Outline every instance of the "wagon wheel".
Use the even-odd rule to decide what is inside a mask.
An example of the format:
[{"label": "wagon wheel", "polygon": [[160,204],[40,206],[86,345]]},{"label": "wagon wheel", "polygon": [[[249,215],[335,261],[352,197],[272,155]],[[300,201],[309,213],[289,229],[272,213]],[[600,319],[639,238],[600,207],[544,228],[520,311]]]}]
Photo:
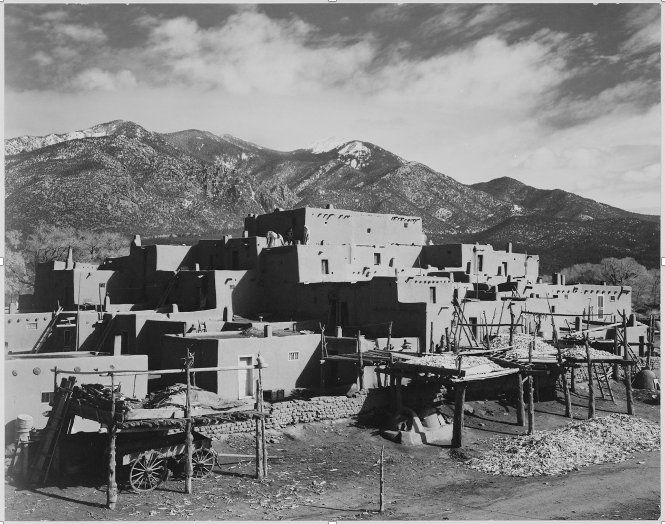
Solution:
[{"label": "wagon wheel", "polygon": [[203,478],[208,476],[216,463],[216,453],[211,448],[202,448],[194,451],[192,457],[193,476],[197,478]]},{"label": "wagon wheel", "polygon": [[159,453],[151,451],[142,454],[142,455],[132,463],[131,469],[129,475],[129,481],[134,491],[139,492],[144,492],[153,490],[158,486],[166,479],[168,472],[166,457]]}]

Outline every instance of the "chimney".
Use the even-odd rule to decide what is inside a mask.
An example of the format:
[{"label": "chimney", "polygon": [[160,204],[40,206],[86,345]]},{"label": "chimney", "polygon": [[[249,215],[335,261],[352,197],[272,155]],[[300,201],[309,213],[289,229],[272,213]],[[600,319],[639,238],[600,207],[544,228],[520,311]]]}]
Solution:
[{"label": "chimney", "polygon": [[512,242],[510,242],[506,244],[506,252],[508,253],[512,253]]},{"label": "chimney", "polygon": [[342,327],[340,326],[336,326],[336,336],[337,338],[341,338],[343,336],[342,333]]},{"label": "chimney", "polygon": [[564,274],[560,274],[560,283],[561,285],[565,285],[566,278]]},{"label": "chimney", "polygon": [[249,232],[247,230],[243,230],[242,237],[244,238],[248,238],[249,236]]},{"label": "chimney", "polygon": [[141,239],[140,235],[134,235],[131,245],[135,247],[139,247],[143,244],[141,244]]},{"label": "chimney", "polygon": [[269,324],[264,326],[264,337],[269,338],[270,336],[271,338],[273,334],[272,331],[272,325]]},{"label": "chimney", "polygon": [[326,204],[326,209],[334,209],[334,206],[331,204]]},{"label": "chimney", "polygon": [[73,250],[70,246],[68,249],[65,269],[73,269],[74,267],[73,252]]}]

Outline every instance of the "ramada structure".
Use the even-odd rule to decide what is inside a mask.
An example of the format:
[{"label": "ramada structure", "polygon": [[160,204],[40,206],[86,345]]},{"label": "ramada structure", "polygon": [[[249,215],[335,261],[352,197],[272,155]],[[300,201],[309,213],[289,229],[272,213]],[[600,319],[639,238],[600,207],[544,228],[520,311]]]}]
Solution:
[{"label": "ramada structure", "polygon": [[[346,392],[357,379],[355,368],[341,362],[321,373],[322,340],[329,355],[391,349],[420,354],[481,347],[484,340],[546,314],[539,331],[559,330],[579,330],[582,313],[586,324],[609,324],[631,309],[631,288],[600,285],[567,285],[562,275],[554,273],[552,283],[541,282],[538,255],[515,253],[509,243],[505,250],[495,250],[491,245],[455,244],[432,245],[424,238],[421,218],[343,210],[331,207],[284,210],[246,217],[243,237],[200,241],[195,245],[142,245],[138,236],[133,239],[128,256],[110,259],[98,266],[75,262],[70,252],[67,260],[44,263],[37,268],[33,295],[23,296],[5,317],[5,430],[12,431],[15,417],[23,412],[32,415],[38,428],[47,422],[43,416],[54,389],[53,368],[84,371],[176,369],[189,348],[195,355],[195,367],[253,366],[260,352],[270,371],[264,374],[264,390],[319,389],[324,381],[329,392]],[[196,385],[228,398],[252,398],[255,382],[250,369],[231,373],[201,372]],[[137,397],[169,384],[177,375],[151,378],[142,375],[121,377],[122,392]],[[636,342],[644,327],[635,323],[627,332],[631,342]],[[367,379],[365,387],[377,386],[375,379]]]}]

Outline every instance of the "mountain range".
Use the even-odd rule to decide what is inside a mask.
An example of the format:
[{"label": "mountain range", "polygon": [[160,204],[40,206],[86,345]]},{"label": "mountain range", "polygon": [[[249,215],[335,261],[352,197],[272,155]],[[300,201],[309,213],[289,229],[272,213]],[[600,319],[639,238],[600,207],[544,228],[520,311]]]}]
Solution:
[{"label": "mountain range", "polygon": [[6,228],[26,231],[39,222],[147,236],[213,236],[240,230],[246,214],[271,212],[274,208],[322,207],[329,202],[339,209],[421,216],[426,234],[437,242],[485,242],[503,248],[508,240],[518,249],[540,255],[543,274],[579,262],[596,262],[607,256],[631,256],[648,267],[657,267],[659,260],[659,216],[632,213],[560,190],[541,190],[506,177],[467,186],[418,162],[408,161],[376,145],[362,141],[331,138],[291,152],[271,150],[230,135],[218,136],[205,131],[189,130],[172,133],[155,133],[129,121],[117,120],[81,131],[41,137],[26,136],[5,140],[5,186]]}]

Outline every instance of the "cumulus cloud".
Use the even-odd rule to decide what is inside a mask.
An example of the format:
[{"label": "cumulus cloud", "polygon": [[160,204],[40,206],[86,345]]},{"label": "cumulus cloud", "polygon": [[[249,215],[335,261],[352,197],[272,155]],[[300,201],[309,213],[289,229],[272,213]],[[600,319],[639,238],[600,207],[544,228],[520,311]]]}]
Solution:
[{"label": "cumulus cloud", "polygon": [[136,86],[137,82],[133,73],[127,70],[123,70],[115,73],[97,68],[90,68],[81,72],[72,79],[71,86],[76,89],[89,90],[99,90],[110,91],[127,88],[131,88]]}]

